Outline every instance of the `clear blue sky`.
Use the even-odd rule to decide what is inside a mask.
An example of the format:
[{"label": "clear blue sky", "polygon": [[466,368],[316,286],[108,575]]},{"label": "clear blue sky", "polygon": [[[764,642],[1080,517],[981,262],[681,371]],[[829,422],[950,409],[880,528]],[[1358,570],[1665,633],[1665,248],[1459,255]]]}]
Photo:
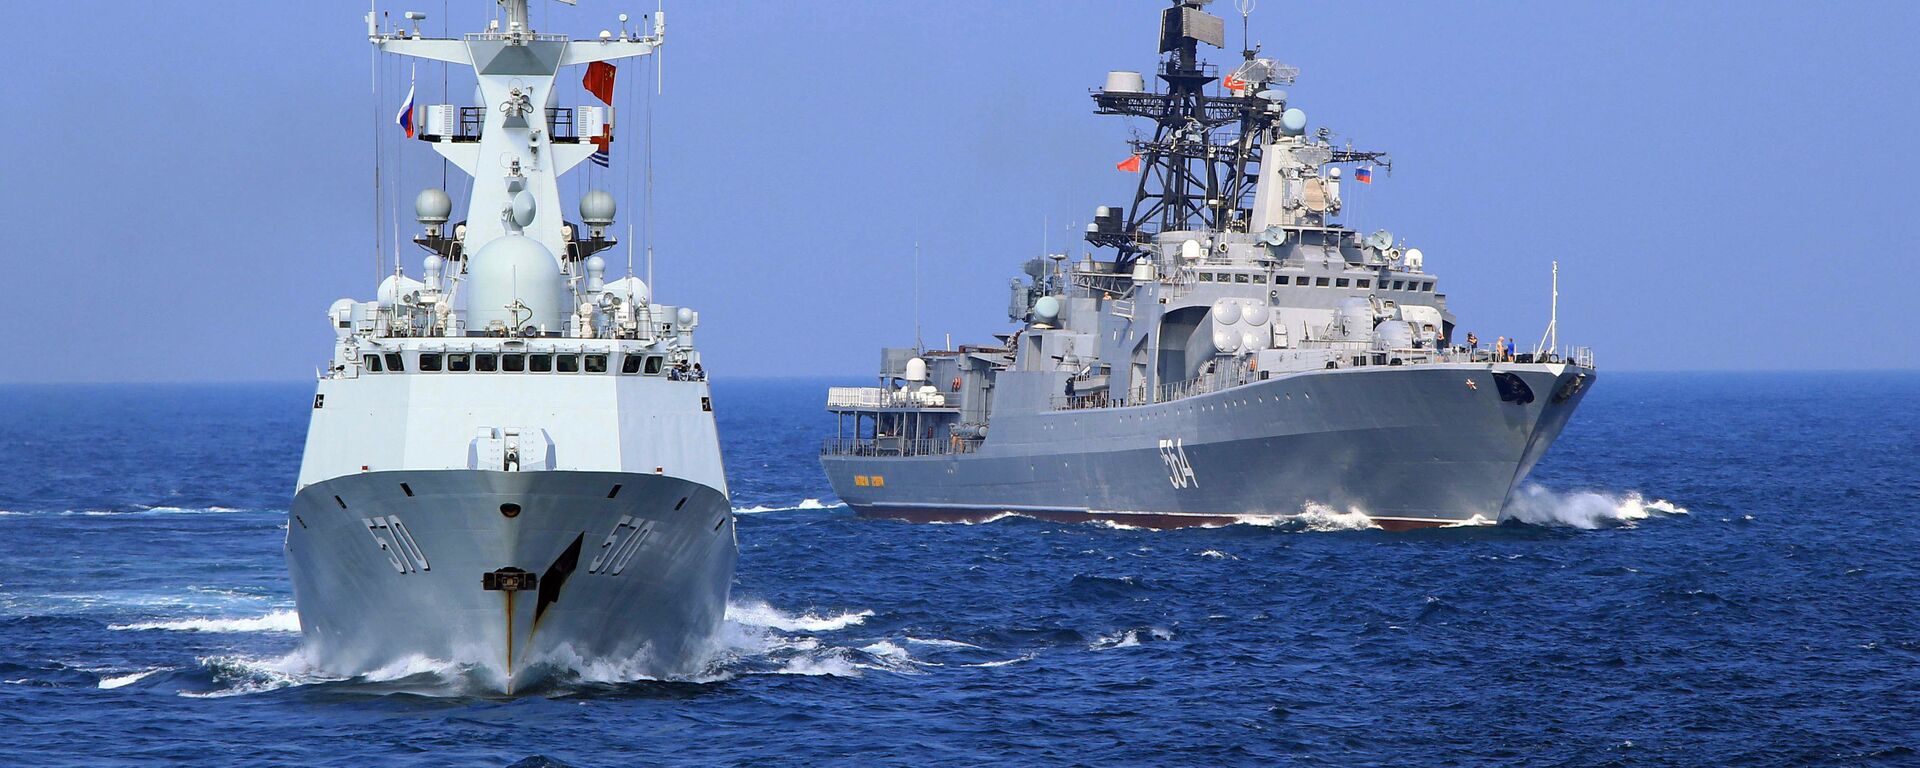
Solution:
[{"label": "clear blue sky", "polygon": [[[1534,338],[1545,325],[1549,260],[1562,261],[1562,339],[1594,346],[1605,369],[1920,368],[1911,235],[1919,198],[1920,2],[1446,3],[1260,0],[1252,29],[1267,54],[1303,69],[1292,102],[1357,146],[1392,151],[1396,168],[1357,199],[1362,228],[1389,227],[1422,248],[1466,330]],[[681,2],[670,4],[665,95],[656,99],[658,298],[701,309],[708,367],[723,376],[834,375],[865,381],[882,345],[912,342],[912,244],[922,244],[926,339],[982,340],[1005,328],[1005,282],[1040,248],[1044,218],[1057,249],[1098,204],[1127,202],[1133,176],[1115,170],[1129,125],[1088,110],[1106,69],[1151,69],[1159,0],[1008,2]],[[362,4],[353,2],[15,3],[8,97],[12,142],[0,156],[0,202],[11,231],[1,252],[15,348],[0,365],[0,381],[301,380],[328,356],[331,335],[322,314],[335,297],[372,295],[372,112]],[[585,37],[651,4],[582,0],[580,9],[534,0],[536,26]],[[404,200],[439,177],[439,164],[424,146],[408,145]],[[452,1],[456,33],[489,17],[492,3]],[[617,161],[636,158],[638,111],[627,113]],[[386,5],[430,12],[433,31],[448,18],[448,0]],[[422,68],[422,103],[438,100],[438,68]],[[614,176],[624,213],[640,210]],[[379,119],[388,121],[400,95],[390,90]]]}]

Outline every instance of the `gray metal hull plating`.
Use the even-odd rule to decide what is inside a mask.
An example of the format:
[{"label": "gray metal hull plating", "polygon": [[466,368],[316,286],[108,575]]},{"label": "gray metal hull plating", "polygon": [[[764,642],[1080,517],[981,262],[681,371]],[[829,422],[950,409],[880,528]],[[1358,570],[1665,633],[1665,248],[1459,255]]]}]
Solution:
[{"label": "gray metal hull plating", "polygon": [[[554,669],[601,661],[631,665],[634,674],[671,675],[692,671],[722,620],[737,556],[730,506],[720,490],[667,476],[585,471],[507,472],[469,470],[371,471],[309,485],[296,496],[290,513],[286,550],[307,653],[323,669],[343,674],[360,674],[423,658],[469,664],[494,673],[493,684],[508,692],[537,681]],[[483,574],[514,567],[536,575],[539,587],[515,592],[483,589]],[[502,504],[519,505],[515,517],[503,515]]]},{"label": "gray metal hull plating", "polygon": [[[1497,519],[1506,498],[1552,445],[1594,378],[1593,370],[1560,364],[1437,364],[1399,367],[1367,367],[1298,373],[1177,401],[1143,406],[993,415],[991,434],[976,453],[917,457],[825,456],[822,462],[838,496],[860,515],[929,521],[977,519],[1008,512],[1072,521],[1100,518],[1151,527],[1226,523],[1242,516],[1294,515],[1313,505],[1364,513],[1384,528],[1398,529]],[[1531,403],[1503,400],[1494,372],[1517,374],[1533,393]]]}]

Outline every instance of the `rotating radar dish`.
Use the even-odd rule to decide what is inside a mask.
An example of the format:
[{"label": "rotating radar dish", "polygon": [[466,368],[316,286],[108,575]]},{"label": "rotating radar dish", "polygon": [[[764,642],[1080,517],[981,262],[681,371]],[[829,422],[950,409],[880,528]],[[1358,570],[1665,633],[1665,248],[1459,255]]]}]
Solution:
[{"label": "rotating radar dish", "polygon": [[1382,251],[1386,251],[1390,249],[1393,243],[1393,236],[1391,232],[1384,229],[1380,229],[1367,236],[1364,241],[1365,245],[1375,250]]}]

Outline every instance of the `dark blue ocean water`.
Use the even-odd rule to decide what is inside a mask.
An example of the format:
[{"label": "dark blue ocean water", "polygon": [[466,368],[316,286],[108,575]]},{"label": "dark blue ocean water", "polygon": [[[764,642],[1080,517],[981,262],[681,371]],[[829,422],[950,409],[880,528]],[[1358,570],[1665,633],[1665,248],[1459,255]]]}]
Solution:
[{"label": "dark blue ocean water", "polygon": [[509,765],[538,755],[566,765],[713,764],[1912,765],[1920,762],[1920,374],[1606,375],[1512,512],[1528,521],[1397,535],[1357,528],[1338,514],[1288,522],[1160,532],[1006,519],[979,525],[922,526],[856,519],[835,505],[815,463],[824,382],[717,382],[716,402],[740,517],[741,562],[728,624],[708,674],[691,681],[629,681],[608,667],[514,699],[469,696],[445,669],[399,669],[357,680],[327,680],[301,667],[281,553],[283,511],[296,471],[311,391],[307,386],[0,387],[0,764]]}]

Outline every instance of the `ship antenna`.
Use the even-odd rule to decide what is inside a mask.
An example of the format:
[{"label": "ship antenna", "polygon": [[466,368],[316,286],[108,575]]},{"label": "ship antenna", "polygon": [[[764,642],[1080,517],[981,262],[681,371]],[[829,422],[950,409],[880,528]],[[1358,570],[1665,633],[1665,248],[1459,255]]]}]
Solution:
[{"label": "ship antenna", "polygon": [[1257,5],[1257,0],[1239,0],[1238,6],[1243,22],[1243,53],[1245,58],[1249,60],[1253,59],[1255,52],[1250,43],[1250,16]]},{"label": "ship antenna", "polygon": [[915,343],[916,351],[924,351],[921,321],[920,248],[919,240],[914,242],[914,282],[913,286],[915,327]]},{"label": "ship antenna", "polygon": [[[1557,352],[1557,314],[1558,292],[1558,263],[1555,259],[1552,263],[1552,273],[1550,311],[1550,321],[1542,340],[1541,344],[1545,346],[1545,351],[1549,353]],[[1535,360],[1538,361],[1542,346],[1537,345],[1535,349]]]},{"label": "ship antenna", "polygon": [[[373,241],[373,251],[376,267],[376,282],[384,278],[383,252],[384,224],[382,220],[384,191],[380,160],[384,143],[380,119],[381,106],[379,82],[379,48],[375,46],[370,49],[370,85],[372,125],[375,141],[373,172],[374,194],[372,212],[375,223],[375,235]],[[377,29],[379,14],[376,0],[369,0],[368,26]]]}]

